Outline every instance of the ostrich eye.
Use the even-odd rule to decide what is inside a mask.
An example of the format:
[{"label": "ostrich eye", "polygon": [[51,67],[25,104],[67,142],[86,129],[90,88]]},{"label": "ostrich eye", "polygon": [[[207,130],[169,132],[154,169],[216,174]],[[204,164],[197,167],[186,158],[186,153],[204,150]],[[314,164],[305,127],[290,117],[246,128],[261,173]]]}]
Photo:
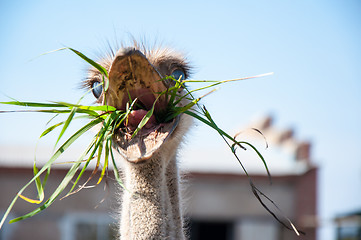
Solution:
[{"label": "ostrich eye", "polygon": [[99,98],[101,96],[103,89],[103,87],[100,82],[96,81],[92,84],[92,89],[93,95],[97,98]]},{"label": "ostrich eye", "polygon": [[184,80],[185,78],[185,73],[180,69],[176,69],[178,70],[173,71],[171,75],[175,80]]}]

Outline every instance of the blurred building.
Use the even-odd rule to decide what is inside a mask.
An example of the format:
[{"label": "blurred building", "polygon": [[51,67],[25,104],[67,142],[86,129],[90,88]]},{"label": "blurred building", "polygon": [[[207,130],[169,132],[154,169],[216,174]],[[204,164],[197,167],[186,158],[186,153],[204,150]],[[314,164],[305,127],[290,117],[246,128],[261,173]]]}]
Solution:
[{"label": "blurred building", "polygon": [[335,221],[337,225],[337,240],[361,240],[361,211],[357,211],[355,212],[346,214],[338,216],[335,220]]},{"label": "blurred building", "polygon": [[[275,202],[282,212],[275,208],[263,198],[268,207],[280,218],[284,221],[283,215],[288,217],[298,229],[306,232],[306,237],[296,237],[295,233],[282,227],[261,205],[251,191],[249,180],[228,149],[221,147],[184,155],[189,160],[184,163],[187,206],[186,216],[190,239],[195,240],[205,239],[244,240],[282,240],[303,239],[312,240],[316,239],[317,218],[316,214],[317,190],[317,168],[311,164],[310,143],[295,139],[292,130],[279,130],[272,126],[272,118],[266,118],[251,126],[262,132],[263,136],[257,131],[252,129],[237,137],[256,144],[257,149],[264,149],[266,137],[269,148],[261,151],[265,158],[272,176],[272,185],[271,185],[263,163],[249,147],[247,151],[238,150],[238,154],[258,188]],[[112,239],[117,232],[116,227],[116,187],[111,174],[106,181],[94,188],[88,188],[55,203],[43,212],[31,218],[12,224],[6,224],[0,231],[0,240],[42,239],[63,240],[100,240]],[[32,169],[34,149],[30,147],[0,146],[0,213],[4,213],[15,195],[32,177]],[[67,172],[67,164],[54,166],[46,189],[47,197],[56,187]],[[23,215],[35,209],[34,205],[19,199],[7,220]],[[40,164],[46,162],[52,150],[38,149],[37,158]],[[74,154],[78,157],[77,151],[71,151],[59,161],[65,162],[71,161]],[[33,185],[23,195],[36,198],[36,189]],[[90,176],[92,172],[88,171],[84,176]],[[93,179],[90,184],[94,184],[98,179]]]}]

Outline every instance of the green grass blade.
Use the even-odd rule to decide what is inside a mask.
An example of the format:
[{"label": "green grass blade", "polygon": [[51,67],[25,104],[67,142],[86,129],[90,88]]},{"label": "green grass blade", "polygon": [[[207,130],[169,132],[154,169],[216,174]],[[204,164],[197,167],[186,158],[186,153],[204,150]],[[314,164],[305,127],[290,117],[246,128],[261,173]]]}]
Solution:
[{"label": "green grass blade", "polygon": [[[104,140],[103,142],[103,137],[99,137],[97,146],[96,144],[93,152],[98,152],[97,156],[97,160],[96,165],[91,174],[88,178],[79,188],[74,191],[68,193],[64,198],[70,195],[78,192],[84,188],[88,183],[96,174],[99,168],[101,156],[103,150]],[[77,181],[74,183],[72,189],[80,179],[81,175],[83,175],[83,174],[87,167],[91,159],[92,158],[89,158],[82,170],[81,174],[79,174]]]},{"label": "green grass blade", "polygon": [[136,129],[133,133],[131,137],[132,138],[144,127],[149,120],[153,114],[155,106],[156,103],[160,96],[160,94],[154,102],[152,106],[152,107],[142,119],[140,123],[138,125]]},{"label": "green grass blade", "polygon": [[[195,118],[212,128],[218,132],[230,148],[232,148],[231,147],[227,141],[226,142],[226,138],[230,139],[231,141],[235,141],[234,139],[227,134],[222,130],[218,128],[215,124],[208,120],[198,115],[197,114],[190,111],[185,111],[185,113]],[[241,166],[246,175],[249,177],[249,175],[245,167],[244,167],[242,163],[238,157],[232,149],[232,153],[236,156],[236,158]]]},{"label": "green grass blade", "polygon": [[165,122],[167,122],[172,119],[179,115],[179,114],[183,113],[188,110],[192,108],[194,105],[198,104],[199,101],[203,98],[217,90],[218,89],[213,89],[213,90],[202,96],[196,99],[190,100],[192,101],[185,106],[181,107],[173,107],[172,111],[173,113],[166,118]]},{"label": "green grass blade", "polygon": [[92,141],[89,145],[87,151],[84,152],[82,156],[81,161],[84,162],[83,160],[89,153],[91,151],[90,155],[88,157],[81,171],[78,175],[77,179],[74,182],[71,188],[68,192],[62,199],[67,197],[72,194],[73,194],[73,190],[76,186],[80,179],[81,178],[90,162],[94,157],[96,151],[96,147],[95,146],[97,141],[98,140],[94,137]]},{"label": "green grass blade", "polygon": [[[92,159],[93,159],[98,147],[99,147],[100,141],[99,143],[98,139],[94,139],[94,147],[91,153],[88,157],[82,169],[78,175],[78,176],[74,182],[71,188],[67,194],[63,197],[65,198],[70,195],[71,195],[76,192],[73,192],[74,189],[77,185],[83,175],[89,164]],[[76,190],[77,193],[80,190]]]},{"label": "green grass blade", "polygon": [[102,119],[96,119],[87,124],[83,127],[80,129],[73,135],[61,146],[58,149],[48,161],[31,180],[22,188],[19,191],[10,204],[3,217],[1,221],[0,222],[0,230],[14,205],[18,198],[28,186],[38,178],[44,171],[48,170],[48,169],[57,158],[79,137],[93,127],[102,121]]},{"label": "green grass blade", "polygon": [[[56,128],[64,124],[65,122],[66,121],[61,121],[63,122],[60,122],[49,127],[45,130],[42,133],[39,138],[42,138],[43,137],[52,131]],[[78,116],[76,117],[72,118],[74,119],[78,119],[89,118],[89,116]]]},{"label": "green grass blade", "polygon": [[55,114],[54,116],[49,119],[45,125],[47,126],[48,125],[57,117],[61,114]]},{"label": "green grass blade", "polygon": [[206,83],[210,82],[219,83],[225,83],[239,81],[251,79],[263,77],[272,75],[275,73],[271,72],[268,72],[270,73],[261,74],[253,76],[240,78],[224,80],[183,80],[184,83]]},{"label": "green grass blade", "polygon": [[0,113],[26,113],[24,112],[28,113],[32,112],[47,113],[52,113],[56,114],[63,113],[68,113],[72,110],[61,110],[54,109],[50,110],[20,110],[4,111],[0,111]]},{"label": "green grass blade", "polygon": [[[52,204],[69,183],[74,176],[77,170],[82,162],[82,160],[88,150],[83,153],[83,154],[78,160],[71,168],[66,175],[58,187],[54,192],[52,195],[42,206],[27,214],[18,218],[11,220],[10,223],[16,222],[25,219],[34,215],[45,209]],[[52,162],[57,158],[56,155],[59,151],[60,149],[60,153],[59,155],[69,146],[80,136],[91,128],[102,121],[101,120],[100,118],[89,123],[79,130],[63,144],[53,156],[52,158],[56,158],[50,163],[49,163],[51,159],[48,161],[40,171],[42,171],[48,164],[48,168],[50,168]],[[40,174],[38,173],[34,178],[38,176]],[[27,187],[26,185],[24,189]],[[27,183],[30,184],[31,182]]]},{"label": "green grass blade", "polygon": [[99,70],[100,74],[101,73],[108,78],[109,78],[109,76],[107,70],[102,66],[86,56],[82,53],[72,48],[67,48],[72,51],[83,59],[98,70]]},{"label": "green grass blade", "polygon": [[199,120],[212,128],[228,139],[234,142],[235,140],[228,134],[221,129],[216,126],[214,122],[213,122],[201,117],[195,113],[194,113],[190,111],[183,112]]},{"label": "green grass blade", "polygon": [[56,52],[66,50],[68,49],[66,47],[62,47],[64,48],[61,48],[54,50],[49,51],[41,54],[29,60],[29,62],[30,62],[42,56]]},{"label": "green grass blade", "polygon": [[67,107],[66,105],[54,103],[45,103],[29,102],[11,101],[7,101],[9,102],[0,102],[0,104],[13,105],[23,106],[28,107],[56,107],[54,108],[61,107]]},{"label": "green grass blade", "polygon": [[81,161],[76,162],[78,163],[73,164],[73,165],[68,172],[52,195],[50,197],[44,204],[33,211],[25,215],[11,220],[10,223],[12,223],[31,217],[35,215],[49,207],[56,199],[66,187],[69,183],[75,174],[77,170],[81,163]]},{"label": "green grass blade", "polygon": [[178,91],[182,85],[181,85],[180,81],[176,80],[173,77],[173,79],[175,82],[175,86],[173,87],[174,88],[168,89],[168,93],[167,94],[171,93],[170,94],[169,104],[172,104],[170,105],[175,106],[174,101]]},{"label": "green grass blade", "polygon": [[[114,118],[115,113],[108,115],[107,119],[103,122],[103,125],[101,129],[98,133],[96,137],[94,138],[95,142],[94,148],[92,152],[88,158],[77,178],[74,183],[67,196],[70,195],[79,181],[81,177],[85,171],[94,155],[95,155],[96,151],[98,151],[99,147],[103,148],[102,147],[102,142],[104,141],[104,137],[108,128],[112,122],[112,121]],[[100,154],[98,157],[99,157],[100,160]]]},{"label": "green grass blade", "polygon": [[68,127],[74,116],[76,112],[77,108],[75,106],[71,111],[68,118],[67,119],[64,123],[64,125],[61,131],[55,144],[55,146],[56,146],[63,135]]},{"label": "green grass blade", "polygon": [[113,166],[113,170],[115,178],[120,186],[124,189],[128,191],[129,191],[125,186],[119,174],[119,171],[116,163],[115,160],[113,153],[113,149],[111,147],[111,142],[109,139],[108,143],[110,147],[109,146],[110,151],[110,155],[112,160]]},{"label": "green grass blade", "polygon": [[51,167],[48,168],[43,180],[42,184],[42,188],[45,189],[45,186],[47,182],[49,175],[50,175]]},{"label": "green grass blade", "polygon": [[61,122],[51,126],[42,132],[42,133],[39,138],[42,138],[43,137],[59,126],[63,125],[65,121],[64,121],[62,122]]},{"label": "green grass blade", "polygon": [[58,104],[63,105],[69,107],[76,107],[80,109],[96,111],[100,111],[111,112],[118,110],[114,107],[109,105],[93,106],[86,106],[78,104],[74,104],[65,102],[53,102],[54,104]]},{"label": "green grass blade", "polygon": [[[19,197],[26,201],[30,203],[39,204],[44,200],[44,193],[43,184],[41,182],[40,175],[39,177],[35,179],[36,188],[38,193],[38,200],[28,198],[23,195],[19,195]],[[37,167],[36,168],[36,163],[34,160],[33,169],[33,173],[34,177],[39,171]]]},{"label": "green grass blade", "polygon": [[[38,193],[39,201],[40,202],[42,202],[44,198],[44,190],[43,186],[44,186],[41,182],[41,180],[39,176],[35,181]],[[33,170],[33,174],[35,177],[39,171],[37,167],[36,168],[36,163],[34,160]]]},{"label": "green grass blade", "polygon": [[257,148],[250,143],[245,141],[240,141],[236,143],[233,144],[244,144],[249,146],[255,151],[258,156],[262,161],[267,172],[267,174],[269,178],[270,182],[272,182],[271,177],[271,175],[267,164],[263,156],[258,150]]},{"label": "green grass blade", "polygon": [[[104,164],[102,169],[101,174],[97,183],[98,185],[101,182],[105,174],[105,172],[108,168],[109,154],[109,150],[110,152],[109,147],[108,140],[107,140],[105,144],[105,151]],[[111,135],[108,139],[110,139],[111,142]]]},{"label": "green grass blade", "polygon": [[[137,100],[137,99],[138,98],[134,99],[130,105],[130,107],[128,103],[127,106],[126,111],[122,113],[123,112],[119,112],[117,111],[116,113],[118,117],[114,123],[113,132],[114,134],[114,130],[120,127],[120,125],[125,121],[123,120],[127,120],[128,115],[129,115],[133,108]],[[121,113],[123,114],[120,114]]]}]

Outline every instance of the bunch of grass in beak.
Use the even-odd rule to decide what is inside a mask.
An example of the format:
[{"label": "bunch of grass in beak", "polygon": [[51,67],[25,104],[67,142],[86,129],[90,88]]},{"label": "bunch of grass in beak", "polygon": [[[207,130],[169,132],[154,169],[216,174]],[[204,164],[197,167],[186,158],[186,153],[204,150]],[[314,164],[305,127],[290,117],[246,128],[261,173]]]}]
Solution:
[{"label": "bunch of grass in beak", "polygon": [[[71,185],[70,189],[63,198],[82,190],[96,175],[100,170],[97,185],[101,182],[108,170],[109,162],[112,162],[114,175],[118,183],[124,188],[113,153],[112,146],[113,137],[117,129],[127,124],[129,114],[137,103],[137,99],[130,99],[125,110],[119,110],[112,106],[105,104],[101,106],[86,106],[79,104],[85,95],[75,104],[64,102],[51,102],[47,103],[12,101],[0,103],[3,104],[21,106],[27,109],[14,112],[31,112],[50,113],[55,115],[51,120],[57,116],[63,114],[67,115],[66,120],[55,123],[41,133],[40,138],[50,133],[55,129],[61,128],[55,145],[56,147],[69,126],[74,120],[85,118],[91,120],[70,136],[61,146],[57,147],[54,153],[42,168],[38,168],[34,161],[33,170],[33,178],[22,188],[18,192],[5,213],[0,223],[1,228],[15,203],[19,197],[28,202],[41,205],[31,212],[23,216],[11,220],[10,224],[33,216],[46,209],[57,199],[67,186]],[[271,182],[271,176],[265,160],[261,154],[251,143],[244,141],[238,141],[220,128],[214,121],[211,115],[204,105],[200,106],[199,101],[206,96],[216,90],[216,86],[226,83],[266,76],[273,73],[269,73],[256,76],[220,81],[174,79],[171,75],[159,81],[170,80],[174,82],[167,90],[159,93],[152,107],[145,115],[131,135],[131,139],[143,128],[152,117],[155,105],[160,96],[165,95],[168,103],[165,113],[162,117],[162,122],[168,122],[182,114],[186,114],[200,121],[219,133],[232,152],[244,172],[248,176],[251,188],[253,193],[267,211],[288,229],[292,229],[298,236],[299,232],[286,216],[287,224],[280,220],[265,204],[264,200],[268,201],[278,209],[274,202],[261,192],[254,184],[246,169],[240,160],[236,152],[240,148],[244,150],[248,147],[254,150],[262,162]],[[90,143],[78,159],[73,162],[67,173],[50,197],[45,202],[44,191],[51,167],[54,163],[77,139],[97,125],[101,126],[94,135]],[[102,75],[102,83],[94,87],[103,87],[105,93],[108,89],[109,77],[106,69],[77,50],[70,48],[64,48],[72,51],[98,70]],[[24,190],[35,181],[39,199],[31,199],[23,195]],[[92,160],[96,163],[91,175],[83,184],[78,183]],[[186,85],[195,82],[202,82],[209,85],[193,90],[189,90]],[[193,97],[193,92],[211,89],[207,94],[197,98]],[[186,97],[189,103],[179,108],[178,103]],[[180,96],[180,89],[184,89],[186,93]],[[0,111],[2,113],[15,111]],[[42,181],[40,175],[44,176]],[[254,130],[261,134],[257,129]]]}]

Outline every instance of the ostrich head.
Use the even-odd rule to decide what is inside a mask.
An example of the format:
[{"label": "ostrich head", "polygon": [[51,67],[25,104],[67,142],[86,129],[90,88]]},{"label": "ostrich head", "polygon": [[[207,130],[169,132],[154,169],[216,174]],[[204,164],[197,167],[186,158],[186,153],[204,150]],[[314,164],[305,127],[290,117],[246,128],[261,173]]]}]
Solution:
[{"label": "ostrich head", "polygon": [[[105,104],[113,106],[120,110],[125,110],[132,101],[136,100],[132,111],[128,116],[126,123],[120,126],[114,137],[113,146],[127,161],[135,163],[145,162],[152,157],[154,153],[159,151],[167,143],[182,136],[188,128],[189,124],[189,117],[183,116],[178,116],[171,120],[165,121],[164,116],[166,116],[168,109],[168,98],[165,94],[158,98],[159,94],[175,84],[172,80],[160,80],[167,76],[172,76],[176,79],[186,79],[189,75],[190,67],[184,56],[167,48],[163,49],[147,50],[136,45],[128,48],[123,48],[114,54],[110,54],[105,58],[101,59],[100,64],[108,70],[109,76],[109,87],[105,94],[101,85],[102,79],[100,72],[92,68],[86,81],[86,86],[93,89],[93,93],[99,104]],[[145,126],[132,138],[132,134],[145,114],[153,107],[154,103],[154,113]],[[185,104],[185,100],[179,104]]]}]

